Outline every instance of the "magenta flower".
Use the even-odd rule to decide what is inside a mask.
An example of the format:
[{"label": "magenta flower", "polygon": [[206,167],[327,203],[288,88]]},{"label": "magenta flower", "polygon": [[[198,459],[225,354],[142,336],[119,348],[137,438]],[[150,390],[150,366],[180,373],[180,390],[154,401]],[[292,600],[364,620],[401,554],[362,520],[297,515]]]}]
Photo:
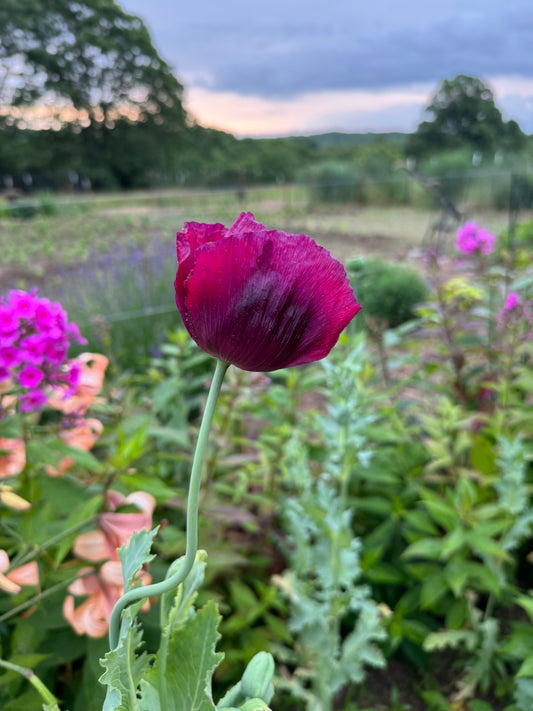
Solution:
[{"label": "magenta flower", "polygon": [[34,365],[40,365],[44,359],[44,353],[46,346],[46,340],[39,334],[33,334],[20,340],[19,345],[23,355],[23,360]]},{"label": "magenta flower", "polygon": [[522,299],[521,299],[516,292],[510,292],[507,297],[503,308],[507,311],[513,311],[518,305],[522,305],[523,303]]},{"label": "magenta flower", "polygon": [[2,304],[0,307],[0,334],[11,334],[14,332],[16,332],[19,327],[19,318],[11,308]]},{"label": "magenta flower", "polygon": [[37,305],[39,301],[35,293],[30,293],[16,290],[12,290],[8,296],[8,302],[15,316],[19,318],[28,318],[30,319],[34,317]]},{"label": "magenta flower", "polygon": [[37,388],[43,379],[44,375],[43,371],[30,364],[24,367],[18,374],[18,379],[21,385],[26,388],[31,389]]},{"label": "magenta flower", "polygon": [[48,397],[44,392],[38,389],[33,389],[28,392],[21,395],[19,399],[20,403],[20,408],[22,412],[29,412],[41,409],[47,403]]},{"label": "magenta flower", "polygon": [[489,254],[494,250],[495,236],[485,229],[480,227],[474,222],[468,222],[458,230],[456,244],[455,246],[457,250],[465,254],[470,254],[474,252],[479,252],[483,254]]},{"label": "magenta flower", "polygon": [[275,230],[269,231],[255,220],[251,213],[242,213],[229,230],[220,224],[185,223],[183,232],[177,234],[178,269],[175,284],[177,305],[189,334],[203,350],[215,357],[245,370],[264,372],[312,362],[325,357],[336,343],[341,332],[360,309],[343,267],[327,251],[305,235],[294,235]]},{"label": "magenta flower", "polygon": [[14,393],[19,399],[20,409],[25,412],[39,409],[47,402],[50,391],[67,386],[72,389],[76,386],[80,374],[79,369],[67,357],[68,348],[72,339],[85,344],[76,325],[68,322],[67,314],[59,303],[39,298],[36,290],[32,292],[13,290],[4,297],[0,297],[0,381],[11,380],[16,391],[15,382],[24,389],[21,393]]}]

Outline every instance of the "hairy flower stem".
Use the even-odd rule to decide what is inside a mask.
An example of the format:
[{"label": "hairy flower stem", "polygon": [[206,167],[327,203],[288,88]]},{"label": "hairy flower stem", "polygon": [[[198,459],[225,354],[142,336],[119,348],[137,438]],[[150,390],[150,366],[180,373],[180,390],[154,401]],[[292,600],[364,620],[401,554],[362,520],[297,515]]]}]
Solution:
[{"label": "hairy flower stem", "polygon": [[[198,544],[198,506],[202,471],[208,439],[216,404],[228,363],[217,359],[217,363],[198,436],[191,472],[188,497],[186,531],[186,549],[183,561],[179,569],[170,577],[158,583],[131,589],[122,596],[115,605],[111,615],[109,633],[109,643],[111,651],[118,646],[121,616],[124,609],[131,604],[151,596],[158,596],[175,588],[184,581],[194,565]],[[163,665],[167,662],[160,660]]]}]

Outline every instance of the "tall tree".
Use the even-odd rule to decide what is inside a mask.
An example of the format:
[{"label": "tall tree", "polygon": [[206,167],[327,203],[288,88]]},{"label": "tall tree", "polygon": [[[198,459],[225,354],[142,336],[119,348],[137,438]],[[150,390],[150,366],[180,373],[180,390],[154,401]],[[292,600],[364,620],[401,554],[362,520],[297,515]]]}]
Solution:
[{"label": "tall tree", "polygon": [[[145,185],[151,176],[164,174],[167,151],[176,149],[187,129],[187,116],[182,104],[183,87],[174,75],[171,68],[159,55],[142,20],[125,12],[114,0],[0,0],[0,130],[0,146],[8,140],[9,129],[21,129],[29,145],[43,145],[33,131],[27,129],[60,129],[63,143],[75,148],[63,167],[89,176],[96,187]],[[37,158],[28,170],[42,170],[44,164]]]},{"label": "tall tree", "polygon": [[3,0],[0,4],[0,106],[15,107],[53,101],[69,105],[78,111],[78,119],[82,127],[92,122],[112,124],[115,120],[126,119],[132,122],[154,119],[159,122],[170,120],[183,125],[185,116],[181,102],[182,86],[154,48],[148,30],[140,18],[126,13],[114,0]]},{"label": "tall tree", "polygon": [[459,74],[454,79],[444,80],[424,112],[429,119],[422,122],[406,144],[406,153],[417,158],[446,149],[469,147],[482,153],[493,153],[499,148],[518,151],[525,144],[525,137],[515,121],[504,122],[500,111],[496,106],[493,93],[485,83],[477,78]]}]

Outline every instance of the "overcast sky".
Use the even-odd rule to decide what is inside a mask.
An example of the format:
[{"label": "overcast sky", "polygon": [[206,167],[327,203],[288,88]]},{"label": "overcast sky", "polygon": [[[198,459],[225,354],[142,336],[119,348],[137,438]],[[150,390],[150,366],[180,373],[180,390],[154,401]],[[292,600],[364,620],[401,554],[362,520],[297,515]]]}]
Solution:
[{"label": "overcast sky", "polygon": [[422,117],[423,109],[443,78],[450,78],[460,73],[478,76],[490,85],[505,119],[515,118],[526,132],[533,133],[533,0],[243,0],[118,0],[127,11],[141,16],[147,23],[158,51],[173,68],[185,87],[186,108],[203,124],[241,135],[281,135],[315,133],[327,131],[413,131]]}]

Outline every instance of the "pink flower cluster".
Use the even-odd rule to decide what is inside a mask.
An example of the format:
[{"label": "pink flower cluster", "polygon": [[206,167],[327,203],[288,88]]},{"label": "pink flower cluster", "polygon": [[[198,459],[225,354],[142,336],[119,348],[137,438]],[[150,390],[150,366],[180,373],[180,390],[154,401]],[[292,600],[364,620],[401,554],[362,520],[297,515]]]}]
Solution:
[{"label": "pink flower cluster", "polygon": [[13,389],[16,384],[23,389],[18,401],[21,410],[27,412],[40,409],[48,402],[47,390],[65,386],[71,391],[75,391],[80,377],[80,366],[67,360],[67,352],[71,341],[87,343],[82,337],[76,324],[68,322],[67,315],[60,304],[37,296],[37,291],[29,292],[13,290],[0,299],[0,384],[10,383],[9,389]]},{"label": "pink flower cluster", "polygon": [[490,254],[494,249],[496,237],[484,228],[479,226],[474,222],[468,222],[461,227],[458,231],[455,247],[459,251],[465,254],[479,253],[486,254]]}]

